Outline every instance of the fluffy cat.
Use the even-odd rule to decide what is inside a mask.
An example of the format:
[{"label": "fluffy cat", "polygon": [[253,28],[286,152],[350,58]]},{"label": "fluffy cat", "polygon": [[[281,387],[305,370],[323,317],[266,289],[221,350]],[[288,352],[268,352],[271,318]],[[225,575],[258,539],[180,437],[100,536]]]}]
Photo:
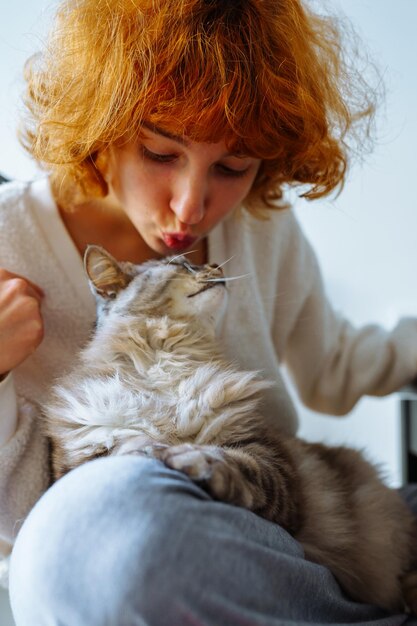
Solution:
[{"label": "fluffy cat", "polygon": [[226,300],[225,278],[217,265],[192,266],[182,257],[136,265],[118,262],[100,247],[90,245],[85,256],[85,268],[97,302],[97,326],[75,367],[54,389],[52,399],[45,411],[48,436],[52,439],[54,476],[58,478],[76,466],[100,456],[114,454],[145,454],[161,460],[169,467],[184,472],[217,499],[247,508],[287,529],[304,547],[306,557],[330,568],[342,586],[354,599],[379,605],[388,610],[402,610],[405,602],[415,613],[417,606],[415,521],[399,495],[381,482],[377,470],[356,451],[344,447],[332,448],[282,435],[267,428],[257,407],[262,391],[270,385],[253,372],[242,371],[223,358],[216,342],[215,331]]}]

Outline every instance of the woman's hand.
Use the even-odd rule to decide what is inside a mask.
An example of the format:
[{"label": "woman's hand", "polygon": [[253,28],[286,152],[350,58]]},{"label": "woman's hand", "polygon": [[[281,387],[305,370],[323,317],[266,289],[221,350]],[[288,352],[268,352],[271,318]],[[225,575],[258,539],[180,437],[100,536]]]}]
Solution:
[{"label": "woman's hand", "polygon": [[40,307],[44,294],[41,288],[23,277],[0,268],[0,381],[11,370],[17,366],[33,353],[43,339],[43,322]]}]

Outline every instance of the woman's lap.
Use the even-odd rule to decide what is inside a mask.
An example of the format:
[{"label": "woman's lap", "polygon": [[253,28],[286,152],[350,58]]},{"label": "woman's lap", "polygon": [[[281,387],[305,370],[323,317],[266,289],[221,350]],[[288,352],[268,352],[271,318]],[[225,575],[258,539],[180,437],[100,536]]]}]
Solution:
[{"label": "woman's lap", "polygon": [[406,622],[405,615],[388,616],[379,609],[350,601],[343,595],[329,570],[304,560],[301,546],[281,528],[239,508],[213,501],[207,494],[181,474],[168,469],[158,462],[134,457],[111,457],[89,463],[75,470],[56,483],[38,502],[21,529],[12,556],[10,584],[11,599],[18,626],[86,626],[123,625],[176,626],[200,624],[206,626],[312,624],[371,624],[377,626],[396,626]]}]

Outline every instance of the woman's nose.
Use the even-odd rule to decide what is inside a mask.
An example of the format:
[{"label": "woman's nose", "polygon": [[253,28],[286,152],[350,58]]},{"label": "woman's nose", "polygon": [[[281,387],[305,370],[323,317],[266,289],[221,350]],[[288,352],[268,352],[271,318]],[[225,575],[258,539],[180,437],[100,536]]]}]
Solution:
[{"label": "woman's nose", "polygon": [[187,176],[180,180],[173,191],[170,206],[172,210],[180,221],[184,224],[193,225],[198,223],[204,218],[207,202],[207,184],[203,177],[193,176]]}]

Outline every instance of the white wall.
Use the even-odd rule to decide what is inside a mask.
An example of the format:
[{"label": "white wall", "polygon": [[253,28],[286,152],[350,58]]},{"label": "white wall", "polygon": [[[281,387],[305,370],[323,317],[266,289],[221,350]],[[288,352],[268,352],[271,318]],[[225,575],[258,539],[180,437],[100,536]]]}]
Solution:
[{"label": "white wall", "polygon": [[[296,210],[318,253],[329,295],[337,308],[358,324],[374,320],[390,327],[400,315],[417,313],[417,281],[415,269],[417,265],[417,217],[414,184],[417,179],[416,162],[413,152],[417,142],[417,78],[415,71],[417,44],[415,29],[417,22],[417,1],[410,0],[331,0],[330,6],[339,6],[350,17],[374,54],[383,72],[387,90],[386,104],[379,118],[379,141],[373,154],[362,167],[355,167],[342,195],[334,202],[298,203]],[[44,0],[15,0],[3,6],[0,27],[0,75],[2,88],[0,94],[0,171],[12,177],[27,178],[36,174],[36,169],[23,152],[15,138],[16,113],[21,89],[21,68],[26,57],[35,49],[48,21],[52,3]],[[351,443],[367,449],[371,457],[385,463],[391,483],[398,484],[400,480],[398,417],[398,397],[383,400],[363,399],[348,418],[338,419],[320,417],[301,408],[302,419],[301,434],[309,438]]]},{"label": "white wall", "polygon": [[[333,5],[339,5],[351,19],[372,51],[383,74],[386,87],[385,105],[377,118],[379,140],[373,153],[362,167],[355,167],[342,194],[334,203],[300,203],[296,210],[319,256],[328,292],[334,305],[355,323],[377,322],[391,328],[399,316],[417,314],[417,202],[413,187],[417,179],[415,148],[417,144],[417,76],[415,70],[417,47],[415,28],[417,21],[417,1],[409,0],[332,0]],[[400,484],[398,396],[385,399],[363,399],[347,419],[323,418],[303,409],[301,434],[314,439],[324,438],[331,442],[347,442],[366,447],[371,457],[384,463],[392,483]]]},{"label": "white wall", "polygon": [[23,66],[27,58],[38,49],[47,29],[48,19],[53,3],[42,0],[15,0],[4,4],[1,11],[0,30],[0,129],[0,172],[14,178],[25,179],[32,177],[38,172],[36,167],[25,153],[16,140],[16,128],[20,103],[20,95],[23,89]]}]

